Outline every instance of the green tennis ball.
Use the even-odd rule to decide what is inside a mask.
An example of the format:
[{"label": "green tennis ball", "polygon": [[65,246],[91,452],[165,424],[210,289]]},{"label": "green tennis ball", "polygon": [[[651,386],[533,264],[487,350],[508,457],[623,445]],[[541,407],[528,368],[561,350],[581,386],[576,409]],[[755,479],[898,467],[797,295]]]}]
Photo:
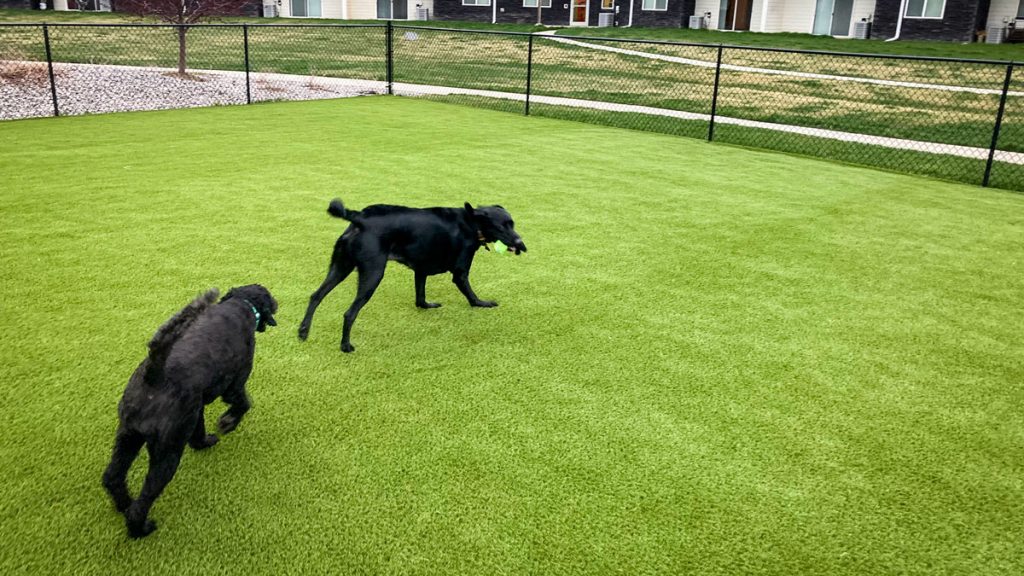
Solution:
[{"label": "green tennis ball", "polygon": [[502,254],[506,252],[508,248],[502,241],[498,240],[494,244],[495,250],[497,253]]}]

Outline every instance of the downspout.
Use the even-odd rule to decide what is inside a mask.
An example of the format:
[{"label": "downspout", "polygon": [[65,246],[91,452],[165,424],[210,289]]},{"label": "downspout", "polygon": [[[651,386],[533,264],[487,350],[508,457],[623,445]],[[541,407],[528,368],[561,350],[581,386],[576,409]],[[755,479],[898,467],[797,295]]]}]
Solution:
[{"label": "downspout", "polygon": [[767,22],[768,6],[771,0],[763,0],[761,21],[760,32],[764,33],[767,32],[766,27]]},{"label": "downspout", "polygon": [[907,0],[901,0],[895,34],[892,38],[885,40],[887,42],[898,40],[900,37],[904,16],[906,9],[906,4]]},{"label": "downspout", "polygon": [[627,27],[632,27],[633,23],[633,12],[634,0],[630,0],[629,18],[628,21]]},{"label": "downspout", "polygon": [[349,0],[343,0],[342,3],[342,19],[347,20],[349,19],[348,12],[349,14]]},{"label": "downspout", "polygon": [[[497,22],[497,6],[498,0],[492,0],[492,24],[496,24]],[[539,4],[540,0],[538,0]]]}]

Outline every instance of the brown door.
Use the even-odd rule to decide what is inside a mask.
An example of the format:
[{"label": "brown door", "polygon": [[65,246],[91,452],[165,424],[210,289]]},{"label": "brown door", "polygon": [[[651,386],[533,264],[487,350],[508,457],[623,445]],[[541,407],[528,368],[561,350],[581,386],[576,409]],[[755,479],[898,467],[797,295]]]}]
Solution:
[{"label": "brown door", "polygon": [[572,0],[572,13],[571,24],[587,24],[587,0]]},{"label": "brown door", "polygon": [[749,30],[752,11],[752,0],[729,0],[727,7],[724,29],[729,30]]},{"label": "brown door", "polygon": [[749,30],[750,26],[752,7],[752,0],[735,0],[736,4],[736,14],[734,30]]}]

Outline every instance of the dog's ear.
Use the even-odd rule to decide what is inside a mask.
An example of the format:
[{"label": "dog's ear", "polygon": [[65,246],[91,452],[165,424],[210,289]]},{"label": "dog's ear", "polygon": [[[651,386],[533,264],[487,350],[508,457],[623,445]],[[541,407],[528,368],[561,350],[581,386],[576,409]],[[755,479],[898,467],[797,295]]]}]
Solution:
[{"label": "dog's ear", "polygon": [[468,216],[474,216],[475,211],[473,207],[469,202],[465,202],[464,204],[464,208],[466,211]]}]

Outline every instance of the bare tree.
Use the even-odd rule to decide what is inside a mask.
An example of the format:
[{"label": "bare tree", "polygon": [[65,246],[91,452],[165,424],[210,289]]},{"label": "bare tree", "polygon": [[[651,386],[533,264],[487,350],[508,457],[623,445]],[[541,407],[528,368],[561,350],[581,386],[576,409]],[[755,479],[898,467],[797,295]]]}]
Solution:
[{"label": "bare tree", "polygon": [[117,0],[117,7],[119,11],[141,16],[153,17],[165,22],[179,26],[176,30],[178,41],[178,73],[184,75],[186,71],[186,35],[189,25],[196,24],[202,20],[215,17],[242,14],[244,9],[253,0]]}]

